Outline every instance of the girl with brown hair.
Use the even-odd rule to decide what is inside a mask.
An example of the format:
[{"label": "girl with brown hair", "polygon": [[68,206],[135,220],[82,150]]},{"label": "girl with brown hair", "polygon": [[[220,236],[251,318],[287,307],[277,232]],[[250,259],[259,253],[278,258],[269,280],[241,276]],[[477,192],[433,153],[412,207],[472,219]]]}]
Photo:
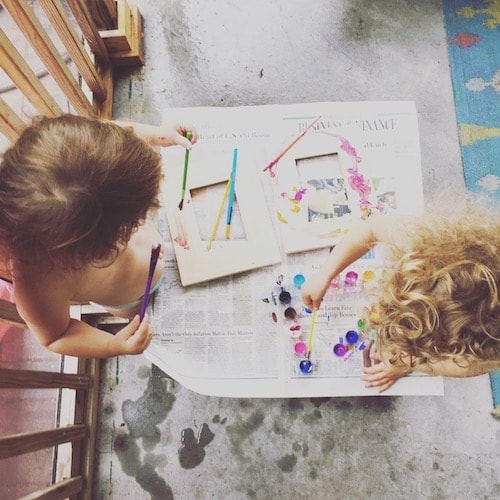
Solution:
[{"label": "girl with brown hair", "polygon": [[[141,353],[150,343],[152,334],[147,315],[141,322],[137,314],[148,271],[151,247],[159,242],[160,236],[147,220],[148,212],[159,206],[158,195],[162,178],[161,156],[152,147],[179,145],[190,149],[197,139],[196,128],[186,124],[173,124],[160,127],[122,122],[108,122],[70,115],[63,115],[55,118],[39,117],[22,132],[19,138],[3,155],[0,165],[0,255],[4,257],[0,267],[8,272],[13,283],[16,306],[20,314],[44,346],[58,353],[84,357],[107,357],[116,355]],[[113,314],[129,318],[130,322],[114,336],[70,317],[70,303],[75,302],[85,303],[89,301],[104,304]],[[163,271],[161,255],[152,284],[157,284]],[[191,143],[185,136],[188,129],[192,134]]]}]

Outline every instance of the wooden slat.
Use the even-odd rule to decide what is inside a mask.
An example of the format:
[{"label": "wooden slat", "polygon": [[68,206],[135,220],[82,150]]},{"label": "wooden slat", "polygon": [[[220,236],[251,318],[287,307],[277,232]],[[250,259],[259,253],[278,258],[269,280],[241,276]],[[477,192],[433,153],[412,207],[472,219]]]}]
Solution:
[{"label": "wooden slat", "polygon": [[[112,63],[116,66],[135,66],[144,64],[144,60],[142,42],[142,17],[136,5],[128,10],[128,18],[130,22],[126,25],[121,22],[123,15],[119,15],[119,29],[112,31],[100,31],[103,38],[110,51],[110,56]],[[127,28],[129,31],[127,35]]]},{"label": "wooden slat", "polygon": [[[89,12],[87,5],[91,4],[100,9],[107,9],[116,22],[116,6],[114,0],[66,0],[85,37],[89,47],[96,57],[95,68],[76,33],[67,20],[60,0],[40,0],[48,18],[57,31],[69,54],[92,93],[93,103],[86,97],[26,0],[0,0],[1,4],[6,8],[78,114],[93,117],[96,113],[103,118],[112,118],[112,94],[113,74],[107,49]],[[61,374],[57,373],[0,369],[0,388],[36,389],[61,387],[76,390],[77,402],[74,425],[37,432],[0,437],[0,459],[36,451],[68,442],[72,443],[72,476],[24,497],[28,499],[55,499],[73,497],[91,500],[94,474],[95,445],[98,413],[99,374],[100,360],[79,360],[79,374]],[[10,78],[40,113],[49,116],[60,114],[60,108],[50,96],[44,95],[44,87],[9,41],[5,42],[5,37],[0,37],[0,61]],[[26,125],[0,97],[0,130],[9,140],[15,141]],[[13,303],[0,300],[0,317],[15,325],[26,326]],[[115,26],[110,24],[104,28],[110,29]]]},{"label": "wooden slat", "polygon": [[94,473],[95,451],[95,446],[97,427],[95,423],[98,417],[99,389],[100,359],[80,359],[78,361],[78,373],[84,373],[90,376],[90,385],[88,391],[76,391],[75,423],[84,423],[89,429],[89,434],[85,440],[78,442],[73,445],[72,463],[72,475],[80,474],[84,480],[83,486],[84,490],[84,500],[92,500],[92,489]]},{"label": "wooden slat", "polygon": [[0,299],[0,317],[2,321],[19,326],[25,327],[26,325],[24,321],[19,314],[15,305],[7,300]]},{"label": "wooden slat", "polygon": [[107,98],[103,101],[99,102],[94,100],[94,102],[99,118],[108,120],[112,118],[113,96],[113,69],[111,64],[101,65],[96,61],[96,66],[107,89]]},{"label": "wooden slat", "polygon": [[62,57],[57,50],[26,0],[2,0],[4,6],[39,56],[63,92],[79,114],[86,116],[94,116],[95,114],[91,105],[80,87],[68,68]]},{"label": "wooden slat", "polygon": [[85,38],[88,43],[91,50],[102,63],[109,63],[109,56],[108,51],[100,35],[97,27],[87,6],[83,0],[66,0],[66,1],[82,31]]},{"label": "wooden slat", "polygon": [[117,0],[117,19],[118,21],[117,28],[112,30],[104,30],[100,31],[100,35],[108,49],[112,60],[114,53],[130,51],[132,48],[132,38],[131,15],[131,11],[129,6],[127,0]]},{"label": "wooden slat", "polygon": [[12,108],[0,97],[0,131],[10,142],[14,142],[24,128],[24,124],[19,118]]},{"label": "wooden slat", "polygon": [[66,478],[46,488],[20,498],[19,500],[62,500],[77,494],[81,492],[83,483],[82,478],[79,476],[76,477]]},{"label": "wooden slat", "polygon": [[10,41],[4,31],[0,29],[0,59],[2,68],[16,86],[33,105],[39,113],[48,116],[55,116],[63,112],[57,103],[42,84],[39,79],[15,47]]},{"label": "wooden slat", "polygon": [[86,438],[88,434],[88,429],[86,425],[82,424],[76,424],[60,428],[21,434],[5,436],[0,437],[0,459],[2,459],[52,447],[62,443],[80,441]]},{"label": "wooden slat", "polygon": [[29,370],[19,370],[0,368],[0,388],[32,389],[41,388],[57,388],[80,389],[86,389],[89,384],[89,377],[86,375],[72,374],[68,374],[53,372]]},{"label": "wooden slat", "polygon": [[40,3],[52,25],[54,27],[72,60],[75,64],[90,90],[94,93],[94,97],[99,101],[103,101],[106,97],[107,93],[104,84],[99,76],[95,67],[77,34],[71,24],[62,4],[59,0],[39,0]]},{"label": "wooden slat", "polygon": [[117,25],[117,9],[115,0],[87,0],[87,4],[98,29],[103,30],[114,29]]}]

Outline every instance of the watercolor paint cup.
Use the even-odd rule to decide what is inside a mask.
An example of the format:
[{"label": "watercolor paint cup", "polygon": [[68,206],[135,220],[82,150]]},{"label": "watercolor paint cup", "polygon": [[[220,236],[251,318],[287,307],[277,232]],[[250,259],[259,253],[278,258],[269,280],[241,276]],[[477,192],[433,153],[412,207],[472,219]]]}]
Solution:
[{"label": "watercolor paint cup", "polygon": [[300,325],[294,325],[289,328],[291,338],[296,339],[297,339],[300,337],[301,333],[301,329]]},{"label": "watercolor paint cup", "polygon": [[345,339],[348,344],[354,344],[358,341],[359,337],[359,333],[353,330],[350,330],[345,333]]},{"label": "watercolor paint cup", "polygon": [[290,303],[291,301],[291,294],[287,291],[283,290],[279,295],[279,301],[283,304],[285,305]]},{"label": "watercolor paint cup", "polygon": [[307,374],[311,373],[313,368],[313,364],[309,359],[305,359],[305,360],[300,361],[299,366],[300,371],[305,374]]},{"label": "watercolor paint cup", "polygon": [[295,320],[297,316],[297,312],[296,311],[293,307],[290,306],[285,309],[284,314],[285,318],[286,318],[293,321],[294,320]]},{"label": "watercolor paint cup", "polygon": [[307,347],[306,343],[302,342],[296,342],[294,345],[294,351],[296,355],[301,357],[305,356],[307,351]]},{"label": "watercolor paint cup", "polygon": [[363,319],[359,319],[357,323],[358,328],[362,331],[365,329],[366,325],[365,321]]},{"label": "watercolor paint cup", "polygon": [[379,319],[380,318],[380,314],[377,307],[376,306],[372,306],[369,313],[370,319],[375,320]]},{"label": "watercolor paint cup", "polygon": [[337,275],[331,281],[329,286],[333,288],[339,288],[340,282],[340,277],[341,276]]},{"label": "watercolor paint cup", "polygon": [[358,278],[358,274],[354,271],[350,271],[346,273],[345,278],[345,285],[348,286],[355,286],[357,282]]},{"label": "watercolor paint cup", "polygon": [[362,341],[361,343],[356,346],[356,350],[358,351],[362,351],[366,349],[367,345],[368,345],[366,341]]},{"label": "watercolor paint cup", "polygon": [[376,276],[375,272],[373,270],[369,269],[368,269],[364,271],[362,275],[362,280],[365,282],[369,282],[374,280]]},{"label": "watercolor paint cup", "polygon": [[344,344],[340,343],[338,343],[333,346],[333,352],[336,356],[341,357],[342,357],[346,354],[347,350],[347,348]]},{"label": "watercolor paint cup", "polygon": [[293,281],[294,285],[299,289],[301,288],[305,281],[305,279],[304,275],[300,274],[298,274],[294,276]]}]

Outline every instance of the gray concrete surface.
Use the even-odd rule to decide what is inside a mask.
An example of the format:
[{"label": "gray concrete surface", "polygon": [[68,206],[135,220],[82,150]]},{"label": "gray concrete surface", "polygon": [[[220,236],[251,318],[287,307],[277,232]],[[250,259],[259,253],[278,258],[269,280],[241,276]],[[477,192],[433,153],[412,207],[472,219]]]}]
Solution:
[{"label": "gray concrete surface", "polygon": [[[171,380],[140,356],[107,360],[103,373],[97,454],[98,464],[95,499],[181,499],[489,499],[500,498],[500,424],[490,415],[492,401],[488,375],[464,380],[446,379],[444,397],[389,397],[249,400],[207,397],[195,394]],[[267,0],[239,1],[135,0],[143,16],[146,66],[123,71],[116,83],[114,117],[159,124],[163,108],[187,106],[228,106],[323,101],[384,100],[415,100],[419,114],[425,198],[437,197],[445,187],[459,197],[464,188],[442,12],[440,1],[371,0]]]}]

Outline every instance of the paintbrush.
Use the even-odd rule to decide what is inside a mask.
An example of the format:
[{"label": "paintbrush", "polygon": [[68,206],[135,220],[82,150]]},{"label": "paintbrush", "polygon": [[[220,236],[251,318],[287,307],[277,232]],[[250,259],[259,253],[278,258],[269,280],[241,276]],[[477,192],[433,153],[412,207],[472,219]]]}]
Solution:
[{"label": "paintbrush", "polygon": [[310,355],[312,346],[312,342],[315,324],[316,312],[317,314],[317,309],[313,309],[311,319],[308,342],[307,346],[306,357],[308,359]]},{"label": "paintbrush", "polygon": [[212,243],[215,237],[216,233],[220,220],[226,200],[227,200],[230,188],[231,183],[231,179],[230,178],[226,184],[226,186],[225,191],[219,208],[214,226],[212,232],[210,236],[208,245],[207,246],[207,251],[211,250]]},{"label": "paintbrush", "polygon": [[303,138],[307,131],[317,123],[321,117],[322,116],[318,116],[314,121],[307,126],[305,130],[290,143],[275,159],[268,164],[268,166],[263,169],[264,172],[271,169],[301,138]]},{"label": "paintbrush", "polygon": [[141,321],[143,320],[149,300],[150,292],[155,270],[159,256],[161,248],[161,244],[153,245],[151,251],[151,255],[149,268],[148,277],[146,284],[145,291],[143,298],[139,315]]},{"label": "paintbrush", "polygon": [[235,182],[236,171],[237,163],[238,149],[234,147],[233,156],[233,161],[230,179],[230,190],[229,194],[227,215],[226,228],[226,239],[230,238],[231,223],[233,207],[234,202]]},{"label": "paintbrush", "polygon": [[[187,178],[188,167],[189,159],[189,149],[186,149],[185,153],[183,178],[182,185],[181,200],[178,206],[179,210],[182,210],[183,208],[184,199],[186,190]],[[186,133],[186,138],[191,141],[192,134],[189,130]]]}]

